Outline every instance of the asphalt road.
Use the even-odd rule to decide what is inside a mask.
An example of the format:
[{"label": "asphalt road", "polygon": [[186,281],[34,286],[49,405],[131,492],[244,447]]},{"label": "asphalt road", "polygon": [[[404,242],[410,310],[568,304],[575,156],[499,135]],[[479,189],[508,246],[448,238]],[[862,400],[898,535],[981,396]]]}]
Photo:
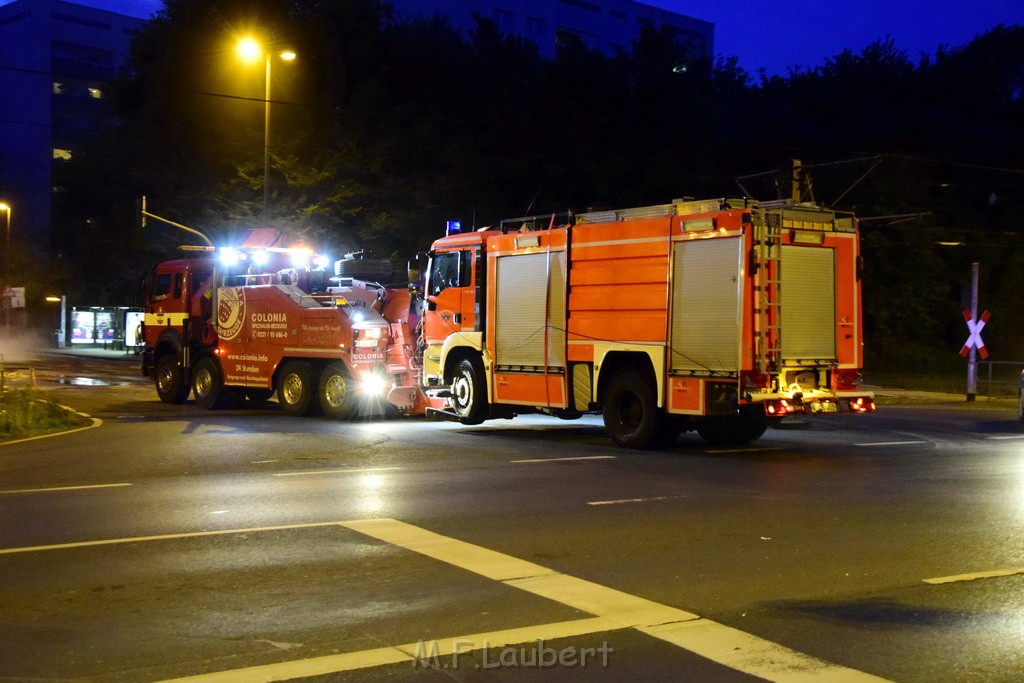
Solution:
[{"label": "asphalt road", "polygon": [[1017,681],[1024,668],[1024,438],[1010,401],[966,403],[949,396],[932,403],[882,407],[872,416],[831,416],[795,422],[742,449],[709,448],[693,433],[662,452],[632,452],[613,447],[595,417],[569,422],[531,416],[472,427],[419,420],[341,422],[282,416],[273,401],[250,409],[212,412],[161,404],[128,359],[62,358],[39,364],[36,382],[65,404],[94,417],[99,426],[76,433],[0,446],[0,680],[160,681],[209,673],[207,680],[516,680],[534,677],[562,680],[788,680]]}]

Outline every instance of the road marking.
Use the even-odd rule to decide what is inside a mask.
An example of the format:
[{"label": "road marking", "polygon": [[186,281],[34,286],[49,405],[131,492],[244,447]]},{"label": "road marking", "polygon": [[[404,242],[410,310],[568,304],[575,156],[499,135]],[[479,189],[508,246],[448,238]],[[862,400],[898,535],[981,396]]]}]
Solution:
[{"label": "road marking", "polygon": [[930,443],[929,441],[921,440],[910,440],[908,441],[875,442],[865,443],[855,443],[854,446],[866,447],[889,446],[924,444]]},{"label": "road marking", "polygon": [[464,655],[474,651],[495,649],[513,645],[587,635],[621,629],[622,625],[612,619],[591,618],[411,643],[356,652],[333,655],[174,679],[163,683],[258,683],[316,676],[399,663],[410,663],[416,668],[430,668],[439,657]]},{"label": "road marking", "polygon": [[573,457],[551,458],[528,459],[514,460],[510,462],[517,463],[541,463],[565,461],[593,460],[604,459],[614,459],[618,456],[608,455],[601,455],[599,456],[585,456]]},{"label": "road marking", "polygon": [[806,655],[747,633],[717,623],[694,614],[575,577],[514,557],[442,535],[392,519],[376,519],[343,523],[346,527],[388,543],[414,551],[506,584],[618,623],[624,628],[630,627],[737,670],[771,680],[784,681],[822,680],[853,681],[878,681],[883,679]]},{"label": "road marking", "polygon": [[91,429],[101,426],[103,422],[101,419],[93,417],[87,414],[78,412],[69,407],[57,404],[62,408],[79,416],[88,419],[92,422],[90,425],[69,430],[8,441],[0,443],[0,447],[66,435]]},{"label": "road marking", "polygon": [[379,467],[375,468],[347,468],[326,470],[277,473],[272,473],[271,476],[280,477],[305,476],[329,474],[366,473],[400,470],[400,467]]},{"label": "road marking", "polygon": [[1019,434],[1015,435],[991,435],[986,437],[986,439],[993,440],[1020,440],[1024,439],[1024,434]]},{"label": "road marking", "polygon": [[994,570],[957,575],[927,579],[923,579],[924,583],[936,585],[941,584],[976,580],[977,579],[992,578],[1010,576],[1024,574],[1024,568],[1013,568],[1009,569]]},{"label": "road marking", "polygon": [[783,447],[758,447],[756,448],[747,448],[723,449],[707,450],[706,452],[710,454],[735,453],[741,453],[754,452],[783,450]]},{"label": "road marking", "polygon": [[7,494],[37,493],[40,492],[53,492],[109,488],[133,486],[129,483],[112,483],[110,484],[84,485],[74,486],[37,488],[27,489],[5,490],[0,490],[0,495]]},{"label": "road marking", "polygon": [[26,547],[12,548],[0,548],[0,555],[101,546],[153,541],[182,539],[250,533],[323,527],[344,525],[345,522],[333,521],[327,522],[311,523],[219,530],[120,538]]},{"label": "road marking", "polygon": [[612,505],[650,502],[682,498],[685,496],[659,496],[657,497],[637,498],[600,501],[594,501],[586,503],[592,506]]},{"label": "road marking", "polygon": [[[324,522],[160,535],[16,548],[0,549],[0,554],[5,554],[248,533],[340,526],[379,540],[415,552],[591,614],[597,617],[494,632],[466,637],[480,642],[480,647],[498,646],[503,641],[509,644],[632,628],[738,671],[776,681],[828,680],[845,682],[880,681],[884,679],[806,655],[742,631],[703,618],[698,615],[556,571],[537,564],[395,520],[381,519]],[[176,680],[183,681],[268,681],[337,672],[420,659],[423,643],[351,653],[213,673]],[[449,639],[447,653],[459,652],[460,639]]]}]

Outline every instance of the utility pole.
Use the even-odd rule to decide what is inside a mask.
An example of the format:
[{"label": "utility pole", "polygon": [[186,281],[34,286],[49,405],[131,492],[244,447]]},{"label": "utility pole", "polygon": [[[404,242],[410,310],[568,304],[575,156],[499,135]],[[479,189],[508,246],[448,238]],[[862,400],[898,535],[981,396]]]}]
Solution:
[{"label": "utility pole", "polygon": [[[976,345],[970,345],[968,356],[968,368],[966,401],[971,402],[975,401],[977,392],[977,350]],[[977,324],[978,320],[978,299],[979,277],[979,262],[973,262],[971,269],[970,312],[971,316],[972,326]]]}]

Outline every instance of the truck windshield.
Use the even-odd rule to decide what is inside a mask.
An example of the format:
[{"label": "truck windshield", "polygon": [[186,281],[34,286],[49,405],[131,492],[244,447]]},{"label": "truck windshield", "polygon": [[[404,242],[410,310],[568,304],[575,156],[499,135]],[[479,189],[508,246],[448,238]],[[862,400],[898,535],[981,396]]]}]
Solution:
[{"label": "truck windshield", "polygon": [[435,295],[447,288],[454,287],[464,287],[470,285],[472,251],[459,251],[453,252],[436,253],[432,256],[429,278],[429,289],[428,294]]}]

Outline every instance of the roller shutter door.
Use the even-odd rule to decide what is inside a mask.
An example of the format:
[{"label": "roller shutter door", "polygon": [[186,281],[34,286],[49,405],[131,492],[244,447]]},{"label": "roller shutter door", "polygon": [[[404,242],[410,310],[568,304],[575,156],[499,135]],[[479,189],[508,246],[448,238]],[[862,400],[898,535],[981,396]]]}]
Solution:
[{"label": "roller shutter door", "polygon": [[802,360],[807,361],[832,360],[836,358],[835,259],[833,249],[787,245],[782,247],[781,280],[781,349],[784,360]]}]

